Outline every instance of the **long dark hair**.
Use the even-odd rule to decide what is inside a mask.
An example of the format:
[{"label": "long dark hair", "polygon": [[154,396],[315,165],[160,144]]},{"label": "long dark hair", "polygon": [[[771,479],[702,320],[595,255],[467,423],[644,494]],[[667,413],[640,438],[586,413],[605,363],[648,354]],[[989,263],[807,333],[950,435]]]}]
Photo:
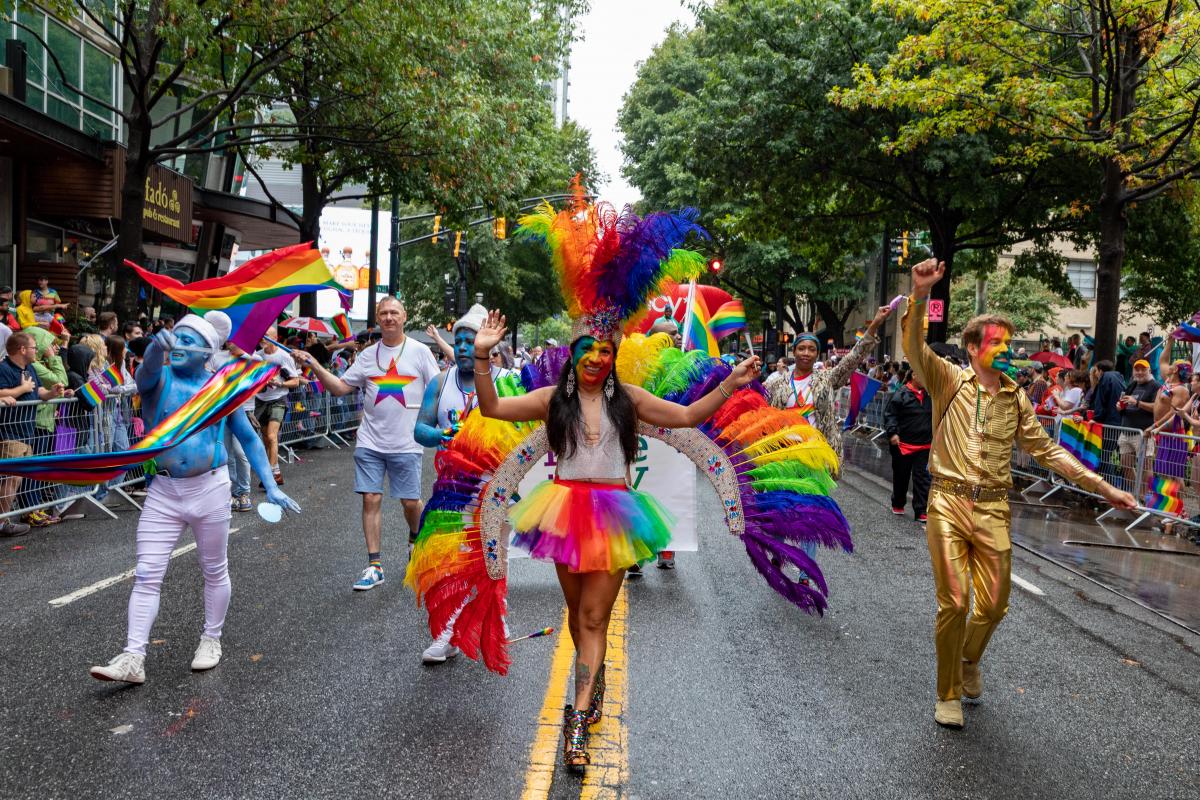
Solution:
[{"label": "long dark hair", "polygon": [[[576,452],[582,418],[578,387],[568,396],[566,389],[568,377],[575,368],[574,359],[568,358],[561,370],[555,391],[550,399],[547,426],[547,432],[550,446],[559,459],[569,458]],[[604,397],[603,404],[620,442],[626,464],[632,463],[638,451],[637,418],[633,402],[615,375],[615,351],[614,347],[614,368],[612,374],[615,389],[611,399]]]}]

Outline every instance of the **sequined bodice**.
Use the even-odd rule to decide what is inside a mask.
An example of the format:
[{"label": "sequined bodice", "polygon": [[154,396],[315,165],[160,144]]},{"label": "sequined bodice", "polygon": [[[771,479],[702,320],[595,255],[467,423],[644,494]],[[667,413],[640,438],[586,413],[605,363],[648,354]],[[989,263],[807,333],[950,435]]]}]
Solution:
[{"label": "sequined bodice", "polygon": [[626,476],[626,467],[623,452],[616,432],[605,410],[601,408],[599,439],[594,445],[587,444],[585,427],[581,419],[577,432],[577,445],[572,457],[558,460],[557,473],[559,478],[567,480],[624,480]]}]

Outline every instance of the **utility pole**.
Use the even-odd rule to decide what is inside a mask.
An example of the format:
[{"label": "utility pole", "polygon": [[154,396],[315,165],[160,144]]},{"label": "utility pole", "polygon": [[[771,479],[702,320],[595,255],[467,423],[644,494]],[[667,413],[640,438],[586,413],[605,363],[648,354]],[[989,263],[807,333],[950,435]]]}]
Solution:
[{"label": "utility pole", "polygon": [[391,237],[389,265],[388,294],[394,297],[398,295],[398,287],[400,252],[400,235],[399,202],[398,195],[393,194],[391,201]]},{"label": "utility pole", "polygon": [[369,278],[367,312],[367,328],[373,328],[376,321],[376,287],[378,280],[378,259],[380,203],[378,196],[372,198],[370,235]]},{"label": "utility pole", "polygon": [[[889,279],[889,271],[891,263],[891,242],[890,231],[885,227],[882,239],[882,249],[880,259],[879,294],[879,306],[887,305],[891,300],[888,296]],[[875,356],[878,361],[883,361],[887,337],[885,329],[879,339]],[[868,315],[871,312],[868,307]]]}]

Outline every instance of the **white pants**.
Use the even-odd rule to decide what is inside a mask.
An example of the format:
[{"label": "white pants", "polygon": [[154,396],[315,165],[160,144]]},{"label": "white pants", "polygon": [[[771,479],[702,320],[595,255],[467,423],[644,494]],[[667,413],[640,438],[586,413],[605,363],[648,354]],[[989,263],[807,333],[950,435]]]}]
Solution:
[{"label": "white pants", "polygon": [[231,588],[227,560],[227,547],[231,516],[230,503],[230,482],[227,470],[223,466],[197,476],[182,478],[156,477],[151,483],[137,530],[137,563],[128,612],[128,632],[125,652],[145,654],[151,629],[158,612],[162,582],[173,550],[185,528],[190,526],[194,535],[204,579],[205,635],[219,639],[230,600]]}]

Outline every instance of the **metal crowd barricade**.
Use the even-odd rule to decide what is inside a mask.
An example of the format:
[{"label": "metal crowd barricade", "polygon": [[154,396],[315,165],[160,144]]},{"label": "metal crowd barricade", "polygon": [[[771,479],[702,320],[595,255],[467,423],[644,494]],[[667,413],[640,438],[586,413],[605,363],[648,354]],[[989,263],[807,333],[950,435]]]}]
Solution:
[{"label": "metal crowd barricade", "polygon": [[[1143,437],[1139,446],[1135,483],[1136,491],[1129,489],[1138,500],[1138,517],[1126,527],[1127,532],[1153,515],[1192,527],[1200,526],[1189,518],[1200,512],[1200,438],[1179,433],[1159,433],[1152,440]],[[1150,492],[1157,478],[1162,483],[1169,483],[1177,488],[1177,495],[1183,507],[1177,514],[1165,508],[1149,506]],[[1110,511],[1100,515],[1102,520]]]},{"label": "metal crowd barricade", "polygon": [[287,411],[279,432],[279,446],[281,455],[289,464],[295,461],[294,445],[308,441],[323,439],[336,449],[340,446],[331,438],[330,393],[326,391],[314,391],[312,383],[304,382],[301,386],[290,391],[287,398]]},{"label": "metal crowd barricade", "polygon": [[[0,457],[8,458],[59,453],[83,453],[92,452],[95,425],[93,412],[72,397],[47,401],[24,401],[0,406]],[[80,499],[94,500],[95,486],[72,486],[12,476],[0,476],[0,519],[27,514],[31,512],[63,506]]]},{"label": "metal crowd barricade", "polygon": [[[132,394],[117,395],[111,393],[95,411],[96,426],[93,436],[96,447],[95,452],[127,450],[143,438],[146,429],[139,404]],[[99,501],[112,492],[135,508],[141,511],[141,504],[133,497],[134,487],[144,482],[146,477],[145,464],[138,464],[131,467],[121,476],[112,480],[98,490],[94,497],[95,504],[112,516],[116,516]]]},{"label": "metal crowd barricade", "polygon": [[[1050,490],[1042,496],[1043,499],[1057,491],[1059,487],[1053,486],[1053,473],[1039,464],[1030,456],[1019,449],[1014,442],[1012,465],[1011,469],[1013,473],[1027,478],[1033,481],[1031,485],[1022,490],[1022,493],[1028,492]],[[1054,441],[1058,442],[1058,429],[1057,420],[1054,416],[1038,415],[1037,419],[1045,431]]]},{"label": "metal crowd barricade", "polygon": [[363,410],[363,394],[360,390],[350,394],[338,397],[329,393],[328,405],[329,413],[329,435],[348,447],[352,445],[344,436],[354,431],[360,426]]}]

